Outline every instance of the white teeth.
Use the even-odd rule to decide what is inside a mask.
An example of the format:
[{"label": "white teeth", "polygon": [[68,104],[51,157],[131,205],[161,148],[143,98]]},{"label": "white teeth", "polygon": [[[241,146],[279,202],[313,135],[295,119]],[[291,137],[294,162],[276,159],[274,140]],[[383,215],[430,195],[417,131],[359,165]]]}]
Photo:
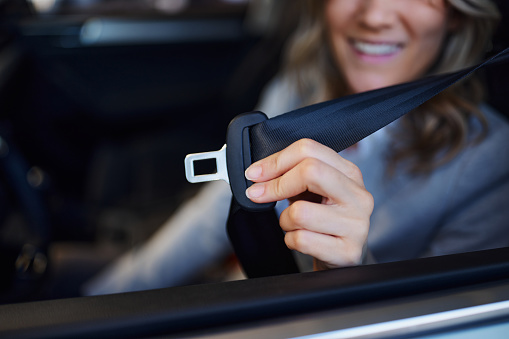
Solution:
[{"label": "white teeth", "polygon": [[355,41],[354,43],[354,47],[361,52],[365,54],[372,55],[387,55],[392,54],[399,50],[401,48],[396,44],[374,44],[365,42]]}]

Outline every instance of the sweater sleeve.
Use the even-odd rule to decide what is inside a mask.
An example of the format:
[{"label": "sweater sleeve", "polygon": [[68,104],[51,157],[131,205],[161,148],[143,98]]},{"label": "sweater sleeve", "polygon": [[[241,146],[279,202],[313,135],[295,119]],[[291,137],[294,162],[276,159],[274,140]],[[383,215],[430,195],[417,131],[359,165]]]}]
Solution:
[{"label": "sweater sleeve", "polygon": [[128,251],[85,285],[83,291],[85,295],[93,295],[117,293],[175,286],[182,284],[198,272],[232,251],[225,228],[231,198],[231,194],[228,184],[221,180],[205,184],[196,196],[184,203],[172,217],[146,242],[139,247]]}]

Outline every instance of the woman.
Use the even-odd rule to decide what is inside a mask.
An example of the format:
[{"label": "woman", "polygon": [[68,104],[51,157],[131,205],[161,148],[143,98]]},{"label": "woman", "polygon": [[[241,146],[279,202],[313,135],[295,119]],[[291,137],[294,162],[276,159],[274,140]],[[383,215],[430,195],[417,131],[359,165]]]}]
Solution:
[{"label": "woman", "polygon": [[[391,126],[361,142],[356,149],[341,154],[359,166],[377,205],[373,215],[368,247],[379,262],[507,245],[501,223],[489,221],[501,214],[501,198],[492,207],[490,200],[503,195],[485,189],[507,174],[507,163],[493,146],[508,140],[503,136],[506,124],[487,108],[480,108],[482,92],[477,80],[471,79],[438,96]],[[456,70],[479,62],[498,14],[490,2],[398,0],[385,1],[345,0],[308,2],[310,15],[302,20],[300,31],[289,53],[286,79],[295,79],[303,105],[413,80],[427,74]],[[280,217],[289,247],[324,260],[320,267],[336,267],[361,262],[360,248],[367,231],[366,225],[342,229],[344,215],[355,216],[362,212],[345,209],[344,196],[335,196],[332,188],[326,192],[314,192],[326,197],[327,207],[301,202],[285,210]],[[335,180],[323,174],[321,168],[332,162],[332,154],[316,161],[313,150],[300,151],[295,147],[260,163],[270,167],[270,161],[281,163],[279,156],[295,161],[283,169],[256,179],[247,172],[251,180],[266,180],[295,168],[279,179],[264,185],[267,197],[251,199],[258,202],[291,198],[288,194],[271,194],[274,185],[279,185],[278,191],[289,190],[296,193],[292,185],[319,179],[324,188]],[[488,162],[500,172],[480,183],[476,176]],[[468,216],[469,210],[463,206],[467,201],[475,206],[476,216]],[[302,162],[310,163],[311,157],[313,170],[301,170]],[[292,172],[311,172],[297,179]],[[344,213],[339,215],[334,213],[335,207]],[[339,220],[334,225],[323,220]],[[356,204],[345,204],[350,207],[363,206]],[[356,234],[349,233],[352,228],[358,230]],[[345,260],[345,253],[354,254]],[[318,145],[306,146],[319,149]]]},{"label": "woman", "polygon": [[[285,201],[289,204],[280,214],[280,225],[286,233],[285,241],[290,248],[313,257],[315,270],[360,264],[369,251],[371,260],[382,262],[503,246],[509,246],[505,223],[509,219],[501,197],[509,193],[509,165],[507,151],[495,146],[509,142],[509,126],[482,102],[482,88],[474,77],[426,102],[418,109],[338,155],[331,149],[310,140],[301,140],[282,151],[252,165],[246,172],[246,177],[256,183],[246,193],[254,202]],[[268,88],[259,108],[270,116],[321,101],[413,80],[428,74],[451,71],[469,66],[482,58],[499,14],[490,0],[311,0],[304,3],[300,24],[289,44],[282,73]],[[226,184],[213,182],[188,204],[143,248],[124,257],[116,266],[89,286],[89,293],[105,293],[166,286],[181,283],[180,278],[217,258],[229,249],[224,229],[230,196]]]}]

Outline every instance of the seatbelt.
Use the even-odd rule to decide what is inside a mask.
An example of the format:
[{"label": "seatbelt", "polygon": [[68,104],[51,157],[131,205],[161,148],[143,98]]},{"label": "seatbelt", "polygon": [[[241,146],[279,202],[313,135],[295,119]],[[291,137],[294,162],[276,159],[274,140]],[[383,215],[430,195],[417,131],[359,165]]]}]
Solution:
[{"label": "seatbelt", "polygon": [[[244,172],[251,163],[264,158],[285,148],[294,142],[303,138],[310,138],[340,152],[399,118],[459,81],[481,68],[495,64],[500,64],[509,60],[509,47],[481,64],[452,73],[431,76],[411,82],[344,97],[304,107],[270,119],[260,112],[244,113],[234,118],[228,128],[226,144],[220,151],[188,155],[185,160],[187,180],[194,182],[223,179],[230,183],[233,196],[227,227],[231,241],[238,257],[248,277],[255,277],[298,272],[297,266],[291,258],[291,254],[282,240],[284,236],[275,217],[273,209],[275,203],[267,204],[255,204],[246,197],[245,191],[252,183],[245,179]],[[216,158],[217,166],[217,173],[206,175],[194,175],[194,161]],[[261,233],[262,227],[264,232],[271,232],[271,236]],[[271,226],[267,220],[275,221]]]}]

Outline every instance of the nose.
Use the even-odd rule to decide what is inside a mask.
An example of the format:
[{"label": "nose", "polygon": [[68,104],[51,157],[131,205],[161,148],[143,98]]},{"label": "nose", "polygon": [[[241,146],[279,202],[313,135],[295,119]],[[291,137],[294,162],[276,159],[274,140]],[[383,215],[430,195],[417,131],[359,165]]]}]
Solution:
[{"label": "nose", "polygon": [[389,0],[361,0],[361,6],[359,6],[358,15],[358,19],[361,25],[369,29],[378,30],[390,27],[394,22],[397,16],[396,10],[394,7],[394,2]]}]

